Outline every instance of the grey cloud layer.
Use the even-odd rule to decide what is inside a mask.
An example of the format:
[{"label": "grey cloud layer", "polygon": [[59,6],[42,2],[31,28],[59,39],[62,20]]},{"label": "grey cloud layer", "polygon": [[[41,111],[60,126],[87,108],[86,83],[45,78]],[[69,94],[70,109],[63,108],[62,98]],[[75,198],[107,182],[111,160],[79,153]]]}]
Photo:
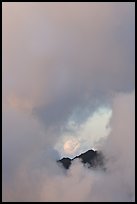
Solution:
[{"label": "grey cloud layer", "polygon": [[[134,47],[135,38],[134,27],[135,22],[134,3],[19,3],[3,3],[3,105],[3,201],[48,201],[53,200],[60,201],[60,197],[64,202],[70,199],[73,201],[112,201],[116,199],[119,201],[127,201],[134,200],[134,97],[134,93],[128,94],[134,90],[134,77],[135,73],[134,62],[135,58]],[[54,163],[59,156],[53,148],[59,135],[59,130],[65,127],[66,121],[73,116],[76,122],[81,122],[95,111],[97,107],[102,105],[111,105],[113,110],[113,115],[111,124],[113,131],[108,140],[103,143],[102,148],[107,157],[109,157],[108,168],[110,172],[106,175],[85,170],[79,163],[74,164],[68,175]],[[117,161],[112,164],[112,158]],[[121,155],[118,159],[116,152]],[[74,196],[81,192],[79,197]],[[71,189],[69,194],[67,189]],[[122,122],[124,117],[125,124]],[[62,198],[62,190],[64,194]]]},{"label": "grey cloud layer", "polygon": [[[135,105],[135,100],[134,93],[130,94],[121,94],[116,97],[113,102],[113,114],[111,122],[112,131],[107,139],[102,144],[102,149],[107,159],[107,171],[105,172],[90,170],[82,166],[82,164],[78,161],[73,163],[69,171],[61,168],[55,163],[55,157],[56,153],[45,150],[37,145],[35,145],[36,150],[31,152],[28,157],[21,161],[16,173],[11,181],[3,183],[3,200],[6,201],[66,201],[72,201],[111,202],[122,202],[124,201],[129,202],[135,200],[135,151],[134,147],[135,139],[135,135],[134,131],[135,127],[134,119]],[[123,122],[123,117],[124,119],[124,125]]]},{"label": "grey cloud layer", "polygon": [[[28,101],[33,101],[32,105],[34,109],[35,114],[44,121],[45,125],[54,124],[59,120],[64,121],[73,111],[78,106],[82,107],[88,105],[98,103],[102,100],[102,103],[107,103],[101,96],[108,99],[113,92],[126,91],[131,91],[134,87],[134,4],[130,3],[106,3],[102,4],[88,3],[64,3],[54,4],[50,3],[40,4],[11,4],[3,4],[3,39],[4,77],[5,88],[8,94],[14,93],[17,97],[28,98]],[[8,61],[6,58],[8,53]]]}]

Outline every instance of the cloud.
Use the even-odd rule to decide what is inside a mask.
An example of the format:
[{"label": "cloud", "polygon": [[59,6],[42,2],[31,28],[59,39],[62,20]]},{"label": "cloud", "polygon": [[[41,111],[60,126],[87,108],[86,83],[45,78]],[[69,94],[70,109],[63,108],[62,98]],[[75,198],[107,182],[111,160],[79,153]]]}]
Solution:
[{"label": "cloud", "polygon": [[66,126],[59,137],[55,146],[55,147],[60,153],[62,157],[68,157],[68,156],[72,158],[82,153],[83,152],[87,151],[87,149],[98,149],[99,147],[98,141],[100,144],[100,139],[107,136],[111,130],[110,126],[108,124],[112,114],[112,110],[104,107],[101,107],[95,111],[92,115],[93,116],[88,117],[83,123],[79,124],[75,119],[76,118],[72,116],[69,120]]},{"label": "cloud", "polygon": [[[113,92],[124,92],[131,91],[134,87],[134,3],[106,3],[102,4],[90,3],[61,3],[57,4],[47,3],[38,4],[32,3],[26,4],[22,3],[18,4],[3,3],[3,62],[4,94],[8,95],[12,94],[27,101],[33,101],[33,114],[37,116],[45,126],[60,125],[78,108],[82,110],[89,106],[90,112],[94,111],[99,105],[107,103]],[[79,115],[84,115],[80,111]],[[7,49],[9,54],[7,55]]]},{"label": "cloud", "polygon": [[[83,201],[134,201],[134,96],[134,92],[135,58],[134,47],[135,37],[134,26],[135,22],[134,3],[26,3],[8,3],[2,3],[3,9],[3,68],[2,72],[3,82],[3,125],[2,157],[3,163],[3,201]],[[112,131],[107,140],[100,141],[100,147],[106,156],[108,170],[106,173],[90,171],[82,166],[80,162],[76,161],[68,172],[58,166],[55,161],[60,157],[59,153],[54,149],[58,139],[65,131],[66,125],[71,118],[79,126],[86,123],[85,122],[97,109],[103,106],[112,108],[112,118],[110,124]]]},{"label": "cloud", "polygon": [[[71,168],[66,176],[58,177],[58,176],[48,181],[50,188],[48,189],[48,185],[45,181],[42,197],[42,200],[59,201],[81,201],[104,202],[127,202],[134,201],[135,193],[135,148],[134,150],[135,142],[135,135],[134,131],[135,127],[134,119],[135,103],[134,93],[127,95],[121,94],[114,99],[113,110],[113,114],[111,123],[112,131],[107,140],[106,139],[102,148],[106,154],[109,159],[106,164],[107,164],[107,172],[102,172],[97,170],[95,171],[84,168],[79,162],[73,163]],[[123,117],[124,119],[124,128],[123,125]],[[54,191],[56,192],[54,195]]]},{"label": "cloud", "polygon": [[[16,174],[12,181],[12,190],[9,184],[6,187],[6,182],[3,188],[3,200],[7,201],[75,201],[107,202],[124,201],[129,202],[134,201],[135,193],[135,151],[134,147],[135,143],[135,135],[134,131],[135,127],[134,117],[135,109],[135,102],[134,93],[130,94],[120,94],[114,98],[113,105],[113,113],[111,121],[111,126],[112,130],[110,134],[102,144],[102,150],[106,157],[107,161],[106,165],[107,169],[106,173],[99,170],[90,170],[86,168],[79,161],[73,162],[71,168],[67,172],[56,164],[54,155],[58,156],[56,152],[51,157],[51,152],[47,151],[47,147],[44,152],[38,150],[31,153],[26,159],[21,161]],[[123,122],[123,117],[124,119],[124,125]]]}]

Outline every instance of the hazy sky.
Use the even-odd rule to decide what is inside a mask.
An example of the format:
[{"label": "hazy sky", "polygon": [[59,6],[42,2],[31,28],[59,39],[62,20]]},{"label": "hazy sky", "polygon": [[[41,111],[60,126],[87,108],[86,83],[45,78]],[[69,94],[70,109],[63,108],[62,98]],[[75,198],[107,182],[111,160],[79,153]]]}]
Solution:
[{"label": "hazy sky", "polygon": [[[97,3],[93,2],[81,3],[19,3],[2,3],[2,48],[3,54],[2,79],[3,90],[2,97],[3,105],[2,109],[3,113],[2,157],[3,167],[3,201],[124,201],[134,201],[134,105],[135,73],[135,4],[126,2],[120,3]],[[101,149],[108,158],[108,174],[90,172],[86,169],[77,161],[72,167],[67,174],[56,165],[56,159],[65,156],[73,157],[90,148],[97,149]],[[58,182],[62,182],[62,187],[58,187]],[[106,184],[106,191],[103,189]],[[79,197],[75,196],[79,193]]]}]

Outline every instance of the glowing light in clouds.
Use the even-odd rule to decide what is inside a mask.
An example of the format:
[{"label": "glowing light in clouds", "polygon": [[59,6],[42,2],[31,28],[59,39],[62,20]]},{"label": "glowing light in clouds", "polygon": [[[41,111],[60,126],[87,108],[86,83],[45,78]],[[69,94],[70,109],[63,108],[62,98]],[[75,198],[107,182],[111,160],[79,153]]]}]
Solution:
[{"label": "glowing light in clouds", "polygon": [[67,140],[64,145],[63,147],[65,152],[66,153],[72,155],[70,154],[74,154],[79,147],[80,145],[79,141],[76,139],[72,138],[68,140]]},{"label": "glowing light in clouds", "polygon": [[76,156],[76,155],[88,150],[89,149],[96,149],[96,145],[97,146],[100,139],[105,137],[108,136],[111,130],[111,129],[108,125],[112,114],[112,110],[104,107],[101,107],[95,111],[85,122],[80,125],[76,124],[75,121],[69,121],[67,127],[70,131],[71,132],[64,132],[61,136],[58,142],[55,147],[57,150],[61,155],[62,156],[67,156],[72,157]]}]

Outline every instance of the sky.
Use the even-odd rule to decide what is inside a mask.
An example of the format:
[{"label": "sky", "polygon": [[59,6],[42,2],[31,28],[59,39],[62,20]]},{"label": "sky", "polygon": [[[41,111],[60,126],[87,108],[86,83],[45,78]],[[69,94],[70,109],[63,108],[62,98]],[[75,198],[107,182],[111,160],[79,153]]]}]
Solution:
[{"label": "sky", "polygon": [[[2,9],[2,122],[2,201],[71,201],[112,202],[135,201],[135,143],[135,120],[134,116],[135,106],[135,3],[125,2],[99,2],[77,2],[50,2],[41,3],[21,2],[2,2]],[[107,172],[90,170],[83,166],[79,160],[75,161],[67,172],[57,164],[56,160],[65,156],[71,158],[90,149],[102,150],[106,158]]]}]

